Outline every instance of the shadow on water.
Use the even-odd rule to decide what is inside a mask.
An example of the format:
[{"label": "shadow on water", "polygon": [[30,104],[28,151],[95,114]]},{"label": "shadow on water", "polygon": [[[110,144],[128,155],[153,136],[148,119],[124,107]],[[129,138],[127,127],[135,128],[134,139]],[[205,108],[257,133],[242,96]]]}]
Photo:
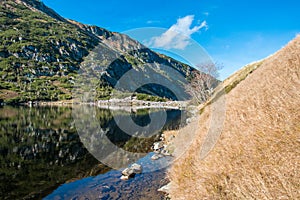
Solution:
[{"label": "shadow on water", "polygon": [[[141,197],[147,195],[147,192],[151,191],[165,183],[164,181],[152,182],[162,178],[164,171],[142,174],[131,180],[123,182],[119,181],[120,173],[102,164],[89,153],[82,143],[76,129],[72,115],[72,108],[66,107],[10,107],[6,106],[0,108],[0,195],[1,199],[40,199],[50,194],[47,198],[58,196],[61,198],[65,195],[72,195],[78,198],[88,194],[93,198],[93,195],[101,193],[103,199],[107,198],[111,199],[120,198],[120,194],[126,199],[133,195]],[[115,145],[128,151],[147,153],[151,151],[151,145],[160,138],[158,133],[149,138],[136,138],[126,134],[117,127],[110,110],[104,109],[97,109],[96,114],[100,124],[108,130],[106,135]],[[176,110],[167,110],[167,122],[163,129],[169,129],[170,130],[178,128],[182,118],[182,111]],[[130,113],[124,113],[124,111],[120,111],[119,115],[131,115],[132,119],[138,124],[142,126],[147,125],[150,121],[148,110],[146,109]],[[67,188],[72,185],[72,194]],[[150,153],[144,159],[149,159]]]}]

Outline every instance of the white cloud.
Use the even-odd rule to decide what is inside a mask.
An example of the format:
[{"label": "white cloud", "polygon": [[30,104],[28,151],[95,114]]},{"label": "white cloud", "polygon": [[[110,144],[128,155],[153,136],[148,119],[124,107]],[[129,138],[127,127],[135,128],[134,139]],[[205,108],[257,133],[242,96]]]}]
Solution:
[{"label": "white cloud", "polygon": [[208,12],[203,12],[202,14],[206,16],[209,16],[211,14]]},{"label": "white cloud", "polygon": [[191,25],[194,19],[194,15],[189,15],[178,19],[176,24],[172,25],[168,30],[161,35],[156,37],[153,37],[147,45],[155,48],[176,49],[182,49],[180,50],[186,49],[184,48],[190,44],[190,43],[189,39],[192,34],[197,32],[201,29],[203,28],[207,29],[208,27],[206,21],[204,21],[198,26],[191,27]]},{"label": "white cloud", "polygon": [[160,23],[160,21],[158,20],[149,20],[145,23],[149,24]]}]

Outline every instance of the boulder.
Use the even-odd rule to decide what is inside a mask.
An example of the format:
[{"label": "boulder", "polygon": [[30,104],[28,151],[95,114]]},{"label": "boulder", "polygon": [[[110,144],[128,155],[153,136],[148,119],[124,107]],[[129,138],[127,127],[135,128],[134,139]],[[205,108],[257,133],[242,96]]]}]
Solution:
[{"label": "boulder", "polygon": [[155,154],[150,158],[153,160],[157,160],[162,157],[164,156],[161,154]]},{"label": "boulder", "polygon": [[134,173],[132,169],[128,168],[127,168],[123,170],[122,173],[123,176],[128,176],[128,177],[133,175]]},{"label": "boulder", "polygon": [[137,174],[143,173],[142,172],[142,166],[138,164],[135,163],[133,164],[129,167],[125,169],[122,171],[122,175],[120,179],[123,180],[129,180],[127,179],[132,178]]},{"label": "boulder", "polygon": [[169,183],[166,185],[165,185],[157,190],[157,191],[165,193],[169,193],[169,191],[172,186],[171,182]]},{"label": "boulder", "polygon": [[139,174],[142,173],[142,166],[136,163],[135,163],[133,164],[132,164],[130,168],[132,169],[135,174]]},{"label": "boulder", "polygon": [[163,149],[163,142],[155,142],[153,145],[153,150],[155,151],[159,151],[162,147]]},{"label": "boulder", "polygon": [[127,176],[122,175],[120,178],[122,180],[128,180],[130,178]]}]

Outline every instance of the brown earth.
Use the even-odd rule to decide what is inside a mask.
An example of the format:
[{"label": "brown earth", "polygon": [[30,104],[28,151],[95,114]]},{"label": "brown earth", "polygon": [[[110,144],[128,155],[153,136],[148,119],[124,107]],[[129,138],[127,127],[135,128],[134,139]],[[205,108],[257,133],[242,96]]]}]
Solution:
[{"label": "brown earth", "polygon": [[[215,102],[207,105],[199,118],[177,133],[174,140],[175,150],[191,140],[191,144],[183,154],[177,153],[177,159],[169,171],[169,177],[172,182],[172,186],[169,192],[171,199],[268,199],[300,199],[300,67],[300,36],[297,36],[294,40],[275,54],[260,62],[259,67],[251,72],[238,84]],[[212,125],[213,117],[221,119],[220,112],[211,112],[217,104],[225,106],[224,122],[215,120],[223,125],[217,143],[207,156],[203,152],[202,146]],[[180,136],[184,133],[194,134],[188,137]],[[226,99],[226,104],[219,103]]]}]

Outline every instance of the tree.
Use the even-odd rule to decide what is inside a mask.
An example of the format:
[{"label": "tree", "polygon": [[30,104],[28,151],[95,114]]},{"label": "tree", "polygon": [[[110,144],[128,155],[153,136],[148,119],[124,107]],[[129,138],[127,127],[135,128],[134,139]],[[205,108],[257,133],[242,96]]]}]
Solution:
[{"label": "tree", "polygon": [[219,81],[217,80],[218,74],[218,69],[219,71],[222,67],[215,64],[198,64],[197,67],[198,70],[193,71],[191,75],[192,78],[189,85],[186,86],[186,91],[200,104],[208,100],[208,98],[212,95],[214,88],[218,85]]}]

